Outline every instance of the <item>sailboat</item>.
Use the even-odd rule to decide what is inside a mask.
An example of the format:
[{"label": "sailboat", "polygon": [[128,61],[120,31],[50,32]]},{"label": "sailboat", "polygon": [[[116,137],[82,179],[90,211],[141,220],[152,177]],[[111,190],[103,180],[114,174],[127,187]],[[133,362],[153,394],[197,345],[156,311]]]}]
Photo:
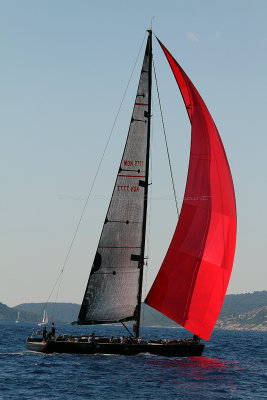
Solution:
[{"label": "sailboat", "polygon": [[18,311],[17,320],[16,319],[15,323],[19,323],[20,311]]},{"label": "sailboat", "polygon": [[46,325],[48,322],[48,318],[46,310],[44,310],[43,318],[41,322],[37,324],[39,325],[38,326]]},{"label": "sailboat", "polygon": [[[152,307],[193,333],[193,339],[179,339],[170,341],[158,340],[141,340],[140,335],[140,325],[143,273],[145,261],[145,250],[149,173],[151,105],[152,69],[152,31],[149,30],[144,58],[127,138],[108,209],[79,314],[75,324],[84,325],[122,323],[131,335],[125,339],[88,336],[59,336],[44,343],[40,338],[29,337],[26,344],[30,350],[48,352],[121,354],[132,355],[144,352],[166,356],[201,356],[205,345],[199,339],[209,340],[222,306],[230,277],[234,258],[236,238],[236,208],[233,181],[224,148],[216,126],[203,100],[188,76],[160,40],[157,40],[167,59],[181,93],[191,125],[191,146],[188,173],[183,203],[174,234],[160,269],[145,300],[146,304]],[[128,329],[129,321],[134,321],[132,332]]]}]

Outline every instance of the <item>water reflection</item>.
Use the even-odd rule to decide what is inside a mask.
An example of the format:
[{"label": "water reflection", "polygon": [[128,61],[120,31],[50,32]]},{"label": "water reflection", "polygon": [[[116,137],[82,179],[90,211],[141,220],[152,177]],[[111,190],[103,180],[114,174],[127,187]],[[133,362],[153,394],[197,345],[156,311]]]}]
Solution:
[{"label": "water reflection", "polygon": [[[158,380],[160,389],[166,386],[176,392],[182,389],[191,393],[199,393],[199,391],[208,391],[212,398],[223,396],[226,396],[223,398],[232,398],[232,396],[238,394],[238,377],[235,373],[239,370],[238,365],[218,358],[206,357],[192,357],[176,359],[167,359],[150,357],[146,359],[146,363],[154,369],[154,374],[156,371],[160,375]],[[210,398],[208,395],[206,398]]]},{"label": "water reflection", "polygon": [[216,371],[220,371],[231,366],[233,363],[228,363],[217,358],[214,358],[202,356],[203,357],[189,357],[177,359],[161,359],[157,358],[153,359],[147,359],[146,362],[153,365],[159,365],[157,366],[172,368],[176,366],[196,369],[200,371],[203,370],[211,372]]},{"label": "water reflection", "polygon": [[226,362],[217,358],[205,357],[201,357],[190,357],[178,359],[167,359],[151,358],[146,360],[146,364],[147,363],[156,367],[172,370],[172,374],[176,371],[179,376],[183,376],[185,377],[189,375],[193,378],[198,380],[201,379],[215,379],[219,380],[221,379],[225,379],[225,375],[232,372],[234,367],[233,363]]}]

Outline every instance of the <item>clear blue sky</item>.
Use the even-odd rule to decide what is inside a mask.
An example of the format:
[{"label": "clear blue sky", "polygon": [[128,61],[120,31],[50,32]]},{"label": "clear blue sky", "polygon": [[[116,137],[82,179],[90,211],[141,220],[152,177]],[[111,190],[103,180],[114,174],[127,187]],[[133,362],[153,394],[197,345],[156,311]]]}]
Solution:
[{"label": "clear blue sky", "polygon": [[[147,0],[125,1],[46,0],[0,0],[0,144],[1,219],[0,301],[11,306],[24,302],[46,300],[62,266],[78,220],[137,55],[152,16],[154,31],[181,64],[195,84],[210,110],[223,140],[231,168],[236,190],[238,218],[238,235],[236,256],[228,293],[240,293],[267,289],[266,234],[267,219],[266,207],[267,133],[266,128],[267,4],[265,0],[250,1],[244,0],[227,1],[205,0],[169,1]],[[124,103],[93,193],[65,272],[59,294],[59,301],[81,302],[112,189],[127,131],[140,68],[142,55],[139,60]],[[152,204],[149,247],[149,269],[146,287],[148,289],[166,250],[175,225],[175,208],[172,200],[162,136],[155,97],[153,128],[153,175]],[[185,184],[189,151],[190,128],[184,108],[168,66],[155,42],[154,54],[174,169],[177,190],[181,203]]]}]

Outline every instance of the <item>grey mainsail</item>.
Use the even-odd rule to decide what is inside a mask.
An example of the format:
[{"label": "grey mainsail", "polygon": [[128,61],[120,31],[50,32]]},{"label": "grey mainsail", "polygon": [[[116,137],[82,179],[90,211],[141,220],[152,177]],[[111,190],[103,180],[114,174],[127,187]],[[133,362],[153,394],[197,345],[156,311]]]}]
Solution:
[{"label": "grey mainsail", "polygon": [[148,178],[149,136],[150,101],[151,78],[149,70],[151,66],[151,35],[149,35],[143,63],[136,97],[126,143],[117,176],[111,199],[94,260],[77,322],[79,324],[94,324],[124,321],[138,319],[141,297],[139,288],[142,283],[142,273],[144,253],[144,244],[146,212],[146,202]]}]

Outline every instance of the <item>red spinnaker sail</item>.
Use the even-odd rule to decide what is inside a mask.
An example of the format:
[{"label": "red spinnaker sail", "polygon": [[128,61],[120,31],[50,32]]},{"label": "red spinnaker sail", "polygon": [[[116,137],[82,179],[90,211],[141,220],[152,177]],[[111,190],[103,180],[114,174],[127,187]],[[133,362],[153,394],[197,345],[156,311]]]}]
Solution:
[{"label": "red spinnaker sail", "polygon": [[214,122],[207,108],[197,90],[183,70],[161,42],[159,42],[168,60],[182,95],[192,125],[191,136],[191,146],[189,166],[186,188],[180,216],[172,241],[158,274],[146,299],[146,303],[159,311],[202,338],[208,340],[219,315],[223,303],[231,273],[234,258],[236,238],[236,209],[233,183],[230,170],[222,142]]}]

